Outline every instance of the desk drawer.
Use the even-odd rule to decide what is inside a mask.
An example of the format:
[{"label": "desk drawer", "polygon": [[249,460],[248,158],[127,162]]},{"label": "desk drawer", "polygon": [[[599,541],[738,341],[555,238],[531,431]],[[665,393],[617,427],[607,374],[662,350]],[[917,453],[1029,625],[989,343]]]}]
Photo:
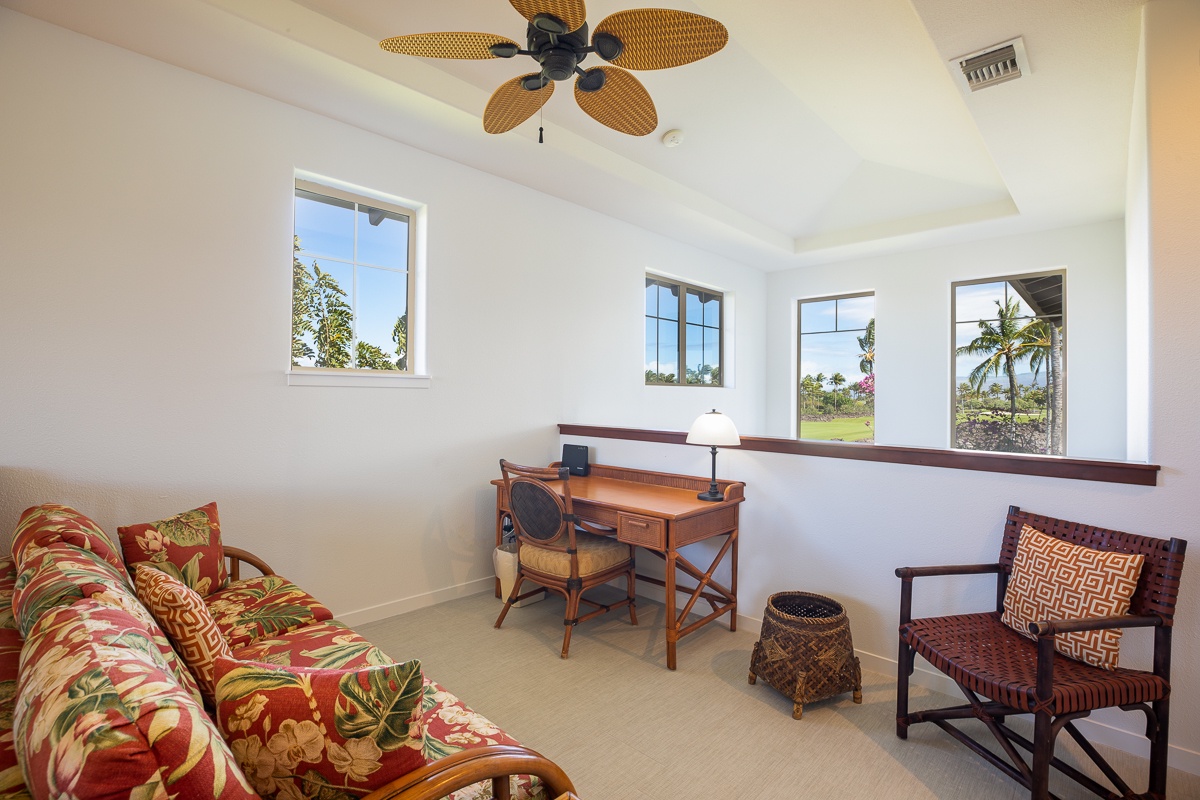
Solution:
[{"label": "desk drawer", "polygon": [[660,519],[622,513],[618,515],[617,540],[630,544],[661,550],[665,550],[666,546],[665,523]]}]

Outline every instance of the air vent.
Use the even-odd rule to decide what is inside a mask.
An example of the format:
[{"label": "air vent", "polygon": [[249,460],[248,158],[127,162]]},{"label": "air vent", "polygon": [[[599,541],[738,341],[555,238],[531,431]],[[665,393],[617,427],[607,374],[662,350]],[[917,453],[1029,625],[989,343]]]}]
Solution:
[{"label": "air vent", "polygon": [[956,75],[962,84],[972,92],[1019,78],[1029,73],[1028,62],[1022,38],[1018,38],[952,59]]}]

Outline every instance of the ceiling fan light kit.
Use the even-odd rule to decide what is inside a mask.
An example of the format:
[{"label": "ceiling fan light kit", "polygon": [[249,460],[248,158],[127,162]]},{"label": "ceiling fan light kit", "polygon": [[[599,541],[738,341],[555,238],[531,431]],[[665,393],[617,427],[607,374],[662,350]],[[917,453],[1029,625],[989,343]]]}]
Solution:
[{"label": "ceiling fan light kit", "polygon": [[[473,59],[513,58],[519,55],[531,56],[539,65],[538,72],[511,79],[494,91],[484,112],[483,127],[489,134],[509,131],[536,113],[552,95],[554,82],[575,78],[575,99],[583,111],[603,125],[628,135],[643,136],[657,128],[657,112],[646,88],[628,70],[664,69],[690,63],[719,51],[728,42],[728,32],[720,22],[701,15],[670,9],[634,9],[614,13],[599,23],[589,39],[584,0],[508,0],[528,22],[525,48],[505,37],[487,33],[451,32],[401,35],[383,40],[379,45],[388,52],[430,58]],[[592,53],[607,64],[587,69],[579,65]]]}]

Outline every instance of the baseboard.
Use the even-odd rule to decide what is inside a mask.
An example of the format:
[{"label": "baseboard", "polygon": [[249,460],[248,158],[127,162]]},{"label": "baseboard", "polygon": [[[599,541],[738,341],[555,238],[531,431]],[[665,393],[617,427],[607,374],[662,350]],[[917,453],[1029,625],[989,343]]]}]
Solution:
[{"label": "baseboard", "polygon": [[[1101,722],[1083,718],[1075,723],[1092,742],[1102,744],[1144,758],[1149,756],[1148,740],[1144,736]],[[912,684],[944,694],[961,702],[961,693],[954,681],[942,673],[920,668],[919,663],[910,679]],[[1200,775],[1200,752],[1173,745],[1169,745],[1168,766],[1190,774]],[[897,663],[895,659],[856,650],[862,669],[889,676],[893,678],[896,674]],[[1145,719],[1139,714],[1137,720]]]},{"label": "baseboard", "polygon": [[463,584],[440,589],[336,615],[338,620],[350,626],[365,624],[470,595],[494,591],[495,579],[493,575]]}]

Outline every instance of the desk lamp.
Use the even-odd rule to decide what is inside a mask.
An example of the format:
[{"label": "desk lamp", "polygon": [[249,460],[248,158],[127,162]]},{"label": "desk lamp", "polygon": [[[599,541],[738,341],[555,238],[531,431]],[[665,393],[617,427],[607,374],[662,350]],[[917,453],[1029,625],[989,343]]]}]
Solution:
[{"label": "desk lamp", "polygon": [[712,411],[701,415],[693,422],[686,439],[686,443],[711,446],[712,464],[712,475],[709,491],[697,494],[699,499],[709,501],[719,501],[724,499],[723,493],[719,492],[716,477],[716,458],[718,446],[740,446],[740,438],[735,426],[730,418],[713,409]]}]

